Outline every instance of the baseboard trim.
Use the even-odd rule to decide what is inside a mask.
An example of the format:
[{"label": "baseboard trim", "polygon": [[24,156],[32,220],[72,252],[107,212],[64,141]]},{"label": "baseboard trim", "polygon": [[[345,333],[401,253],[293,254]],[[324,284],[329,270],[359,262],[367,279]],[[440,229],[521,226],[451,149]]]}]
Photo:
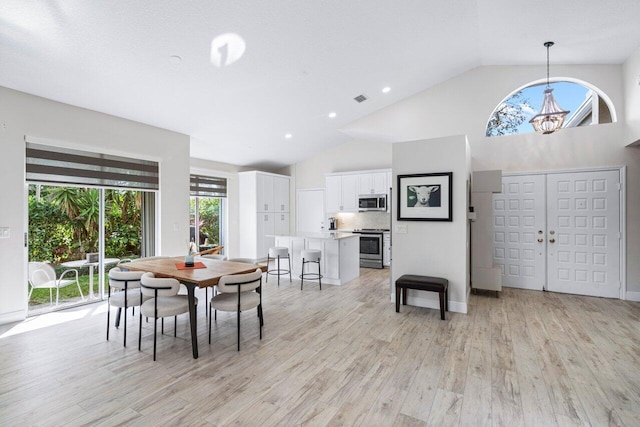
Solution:
[{"label": "baseboard trim", "polygon": [[626,294],[626,300],[629,301],[640,302],[640,292],[631,291],[627,291]]},{"label": "baseboard trim", "polygon": [[0,314],[0,325],[22,321],[26,319],[26,311],[22,310],[18,310],[18,311]]}]

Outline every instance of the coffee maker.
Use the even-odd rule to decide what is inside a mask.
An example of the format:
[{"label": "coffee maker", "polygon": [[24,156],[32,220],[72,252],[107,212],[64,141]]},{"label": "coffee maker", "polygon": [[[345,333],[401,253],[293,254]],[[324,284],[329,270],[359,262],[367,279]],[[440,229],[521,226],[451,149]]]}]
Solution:
[{"label": "coffee maker", "polygon": [[337,230],[338,225],[338,221],[337,218],[333,217],[329,217],[328,219],[329,223],[329,230]]}]

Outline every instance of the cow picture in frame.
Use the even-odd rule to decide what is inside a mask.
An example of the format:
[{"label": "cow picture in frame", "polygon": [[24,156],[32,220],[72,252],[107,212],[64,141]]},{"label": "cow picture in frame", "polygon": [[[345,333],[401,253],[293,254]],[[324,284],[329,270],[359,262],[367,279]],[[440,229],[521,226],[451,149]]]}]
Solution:
[{"label": "cow picture in frame", "polygon": [[397,219],[400,221],[452,221],[452,172],[443,172],[441,173],[431,173],[404,175],[398,175],[398,198]]}]

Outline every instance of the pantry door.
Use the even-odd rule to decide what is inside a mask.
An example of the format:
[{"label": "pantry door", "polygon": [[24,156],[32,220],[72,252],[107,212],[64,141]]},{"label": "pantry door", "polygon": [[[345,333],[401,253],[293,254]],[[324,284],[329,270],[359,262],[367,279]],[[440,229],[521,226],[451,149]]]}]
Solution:
[{"label": "pantry door", "polygon": [[495,265],[501,267],[504,286],[535,290],[542,290],[546,282],[546,240],[544,236],[546,228],[546,205],[545,194],[546,188],[544,175],[520,175],[516,176],[502,176],[503,190],[501,194],[495,194],[493,200],[493,211],[494,227],[493,233],[494,247],[493,261]]},{"label": "pantry door", "polygon": [[620,174],[618,170],[552,174],[547,174],[547,254],[548,272],[547,289],[550,291],[611,298],[619,298],[621,282],[620,271],[621,256],[620,191]]}]

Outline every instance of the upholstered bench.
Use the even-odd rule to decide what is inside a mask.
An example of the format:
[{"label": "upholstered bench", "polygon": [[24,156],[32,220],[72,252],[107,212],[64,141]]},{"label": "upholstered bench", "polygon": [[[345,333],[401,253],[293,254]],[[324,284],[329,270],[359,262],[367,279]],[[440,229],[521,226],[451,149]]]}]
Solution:
[{"label": "upholstered bench", "polygon": [[440,305],[441,319],[445,321],[445,311],[448,311],[448,280],[443,278],[415,275],[403,275],[395,281],[396,291],[396,312],[399,312],[400,306],[401,292],[402,290],[402,299],[403,305],[407,305],[407,289],[437,292],[439,293]]}]

